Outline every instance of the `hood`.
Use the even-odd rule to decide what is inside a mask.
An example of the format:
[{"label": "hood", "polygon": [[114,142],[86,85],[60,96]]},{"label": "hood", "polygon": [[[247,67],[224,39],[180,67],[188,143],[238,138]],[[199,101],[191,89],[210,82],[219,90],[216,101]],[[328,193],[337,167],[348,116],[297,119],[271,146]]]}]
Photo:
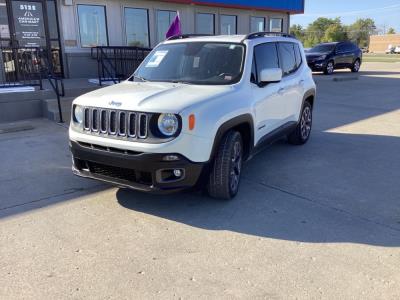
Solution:
[{"label": "hood", "polygon": [[231,92],[233,88],[232,86],[220,85],[211,86],[207,85],[194,85],[167,83],[149,82],[135,82],[125,81],[125,82],[99,89],[83,95],[75,99],[74,103],[81,105],[135,111],[173,113],[178,113],[185,109],[197,103],[210,100],[216,97],[219,97]]}]

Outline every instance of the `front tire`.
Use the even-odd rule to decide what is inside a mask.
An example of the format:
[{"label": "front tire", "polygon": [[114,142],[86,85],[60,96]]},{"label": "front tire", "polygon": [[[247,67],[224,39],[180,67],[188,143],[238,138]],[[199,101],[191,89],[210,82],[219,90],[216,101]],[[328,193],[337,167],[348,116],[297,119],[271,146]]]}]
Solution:
[{"label": "front tire", "polygon": [[207,188],[209,196],[219,199],[229,200],[235,197],[238,192],[241,174],[243,158],[243,141],[240,133],[236,131],[229,131],[222,140],[218,148],[211,171]]},{"label": "front tire", "polygon": [[305,101],[301,114],[300,119],[300,121],[293,132],[292,133],[288,135],[288,140],[290,144],[297,145],[302,145],[306,143],[309,139],[311,133],[312,125],[312,108],[311,104],[307,101]]},{"label": "front tire", "polygon": [[359,72],[361,65],[360,61],[358,58],[354,63],[351,69],[352,72],[355,73]]},{"label": "front tire", "polygon": [[330,75],[333,74],[334,70],[334,63],[333,61],[329,61],[326,66],[324,70],[324,74],[326,75]]}]

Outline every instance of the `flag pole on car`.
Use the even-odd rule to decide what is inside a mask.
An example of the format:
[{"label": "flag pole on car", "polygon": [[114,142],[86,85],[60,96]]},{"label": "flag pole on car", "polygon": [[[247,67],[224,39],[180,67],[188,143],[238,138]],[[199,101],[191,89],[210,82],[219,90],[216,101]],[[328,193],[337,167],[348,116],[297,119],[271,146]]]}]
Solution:
[{"label": "flag pole on car", "polygon": [[171,38],[169,37],[177,36],[182,34],[181,27],[181,23],[180,19],[179,12],[178,12],[174,20],[171,24],[166,34],[166,39]]}]

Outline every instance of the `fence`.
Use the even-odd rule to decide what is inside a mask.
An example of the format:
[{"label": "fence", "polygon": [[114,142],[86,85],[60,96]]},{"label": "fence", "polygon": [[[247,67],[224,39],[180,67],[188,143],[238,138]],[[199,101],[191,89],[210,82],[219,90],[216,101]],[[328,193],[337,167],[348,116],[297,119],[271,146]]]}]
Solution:
[{"label": "fence", "polygon": [[27,48],[5,47],[0,47],[0,87],[33,86],[40,86],[42,89],[42,74],[45,67],[45,60],[42,58],[45,56],[44,49],[38,48]]},{"label": "fence", "polygon": [[123,46],[99,46],[91,49],[91,54],[92,58],[97,60],[98,72],[98,78],[100,86],[105,81],[110,81],[117,83],[127,78],[131,75],[150,52],[153,49],[146,48]]}]

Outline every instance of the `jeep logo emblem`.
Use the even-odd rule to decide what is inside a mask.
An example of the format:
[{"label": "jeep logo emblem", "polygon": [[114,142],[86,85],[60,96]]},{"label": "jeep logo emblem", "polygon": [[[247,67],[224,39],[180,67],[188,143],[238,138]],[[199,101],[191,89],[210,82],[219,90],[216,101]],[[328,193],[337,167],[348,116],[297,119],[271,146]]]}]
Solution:
[{"label": "jeep logo emblem", "polygon": [[120,107],[122,104],[122,102],[111,101],[108,103],[111,107],[112,106]]}]

